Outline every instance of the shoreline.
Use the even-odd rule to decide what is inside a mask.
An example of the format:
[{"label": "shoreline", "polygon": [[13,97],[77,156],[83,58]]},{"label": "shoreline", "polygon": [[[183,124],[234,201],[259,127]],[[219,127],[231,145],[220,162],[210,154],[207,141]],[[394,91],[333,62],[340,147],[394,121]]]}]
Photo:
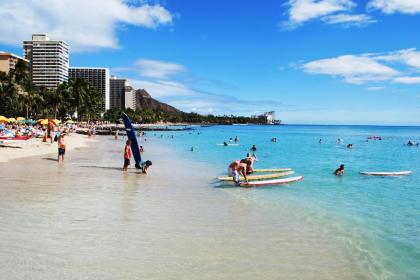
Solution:
[{"label": "shoreline", "polygon": [[[42,138],[33,138],[19,143],[19,148],[7,147],[6,146],[0,147],[0,163],[5,163],[14,160],[24,158],[42,156],[53,154],[57,154],[58,145],[57,142],[50,143],[48,139],[46,143],[42,142]],[[66,134],[65,140],[66,146],[66,152],[69,151],[80,148],[85,148],[89,147],[89,143],[95,142],[95,139],[90,139],[85,136],[76,133]]]}]

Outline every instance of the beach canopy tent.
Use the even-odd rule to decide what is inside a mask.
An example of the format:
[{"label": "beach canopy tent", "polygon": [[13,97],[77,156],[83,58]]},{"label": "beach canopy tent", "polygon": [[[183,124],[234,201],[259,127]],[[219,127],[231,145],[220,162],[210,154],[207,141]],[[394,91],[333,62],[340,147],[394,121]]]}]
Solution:
[{"label": "beach canopy tent", "polygon": [[25,118],[21,117],[19,117],[15,119],[19,122],[25,122]]},{"label": "beach canopy tent", "polygon": [[0,123],[8,123],[9,121],[9,119],[5,117],[0,115]]},{"label": "beach canopy tent", "polygon": [[12,117],[12,118],[7,119],[9,120],[9,123],[16,122],[16,119]]}]

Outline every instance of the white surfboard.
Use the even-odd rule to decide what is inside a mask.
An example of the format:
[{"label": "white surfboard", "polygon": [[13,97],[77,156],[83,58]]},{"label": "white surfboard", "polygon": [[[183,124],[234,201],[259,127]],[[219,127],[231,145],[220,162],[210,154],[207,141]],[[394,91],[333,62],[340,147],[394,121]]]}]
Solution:
[{"label": "white surfboard", "polygon": [[359,173],[363,175],[378,176],[399,176],[408,175],[412,173],[412,171],[398,171],[396,172],[361,172]]},{"label": "white surfboard", "polygon": [[259,181],[244,182],[240,183],[240,186],[243,187],[257,187],[273,185],[278,185],[290,183],[295,182],[302,180],[303,180],[303,176],[298,176],[294,177],[290,177],[288,178],[276,179]]}]

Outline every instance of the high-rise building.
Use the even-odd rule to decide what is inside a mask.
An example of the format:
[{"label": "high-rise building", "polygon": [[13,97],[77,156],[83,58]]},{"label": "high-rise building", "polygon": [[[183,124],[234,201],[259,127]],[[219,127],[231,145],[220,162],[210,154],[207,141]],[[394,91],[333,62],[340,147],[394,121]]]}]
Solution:
[{"label": "high-rise building", "polygon": [[26,59],[16,55],[12,53],[4,52],[0,51],[0,71],[7,73],[9,73],[10,70],[15,69],[15,65],[16,65],[18,61],[22,61],[26,64],[29,65],[29,61]]},{"label": "high-rise building", "polygon": [[45,86],[49,88],[56,88],[57,85],[68,80],[69,54],[69,48],[67,42],[51,40],[44,34],[32,34],[32,41],[24,41],[23,43],[25,58],[29,60],[30,64],[30,71],[32,82],[38,86]]},{"label": "high-rise building", "polygon": [[69,80],[70,79],[83,78],[89,82],[93,86],[98,90],[102,97],[101,110],[104,111],[110,109],[110,89],[109,68],[102,68],[80,67],[70,67],[68,73]]},{"label": "high-rise building", "polygon": [[126,79],[120,79],[113,76],[113,77],[110,78],[110,109],[123,109],[125,106],[125,89],[127,81]]},{"label": "high-rise building", "polygon": [[134,110],[136,109],[136,93],[135,89],[128,84],[128,82],[126,82],[124,98],[124,108],[130,108]]}]

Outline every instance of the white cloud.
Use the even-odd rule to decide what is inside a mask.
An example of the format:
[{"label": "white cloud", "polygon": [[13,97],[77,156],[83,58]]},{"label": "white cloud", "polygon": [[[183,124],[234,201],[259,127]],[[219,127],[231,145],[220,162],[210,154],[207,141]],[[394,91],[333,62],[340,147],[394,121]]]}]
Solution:
[{"label": "white cloud", "polygon": [[386,14],[401,13],[413,14],[420,13],[420,1],[416,0],[372,0],[368,3],[368,7],[380,10]]},{"label": "white cloud", "polygon": [[187,86],[182,83],[174,81],[165,81],[159,80],[155,81],[143,80],[130,80],[130,83],[136,88],[146,89],[154,98],[171,97],[178,96],[176,97],[183,96],[192,96],[197,95],[197,92],[191,89]]},{"label": "white cloud", "polygon": [[376,59],[391,62],[397,62],[405,64],[412,67],[420,69],[420,52],[413,48],[409,48],[411,49],[405,49],[379,56],[376,57]]},{"label": "white cloud", "polygon": [[395,83],[408,84],[420,84],[420,77],[400,77],[393,79],[394,84]]},{"label": "white cloud", "polygon": [[346,11],[350,10],[356,6],[356,4],[349,0],[289,0],[287,4],[289,6],[288,15],[289,13],[289,18],[288,22],[284,23],[284,27],[295,27],[307,21],[325,16],[339,12]]},{"label": "white cloud", "polygon": [[178,74],[187,71],[183,65],[179,64],[161,61],[146,59],[141,59],[136,62],[136,64],[139,68],[140,74],[145,77],[148,77],[161,79],[165,79],[172,75]]},{"label": "white cloud", "polygon": [[398,72],[392,68],[380,63],[369,57],[365,56],[348,55],[344,55],[339,57],[317,60],[302,65],[303,70],[308,73],[319,74],[323,74],[342,77],[346,82],[351,83],[359,84],[371,81],[380,81],[387,80],[399,74]]},{"label": "white cloud", "polygon": [[369,16],[365,14],[339,14],[335,15],[327,16],[322,19],[325,23],[330,24],[341,24],[347,26],[364,26],[377,21],[373,19]]},{"label": "white cloud", "polygon": [[369,91],[379,91],[385,89],[385,87],[381,86],[375,86],[371,87],[367,87],[366,90]]},{"label": "white cloud", "polygon": [[51,38],[64,40],[70,43],[72,51],[86,50],[100,48],[115,48],[119,47],[116,31],[119,24],[128,24],[150,28],[155,28],[160,25],[171,24],[172,16],[170,12],[160,5],[129,5],[121,0],[49,0],[39,0],[35,1],[23,0],[1,0],[0,5],[0,43],[16,45],[21,45],[23,40],[31,40],[31,33],[47,33]]}]

